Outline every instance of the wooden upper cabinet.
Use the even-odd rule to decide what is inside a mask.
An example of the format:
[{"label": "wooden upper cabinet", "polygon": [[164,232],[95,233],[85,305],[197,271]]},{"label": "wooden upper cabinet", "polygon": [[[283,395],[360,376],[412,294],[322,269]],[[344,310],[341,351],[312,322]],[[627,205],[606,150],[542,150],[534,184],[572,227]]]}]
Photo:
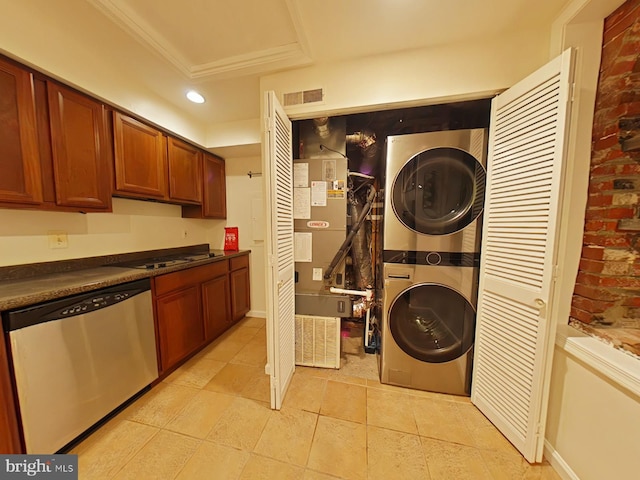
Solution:
[{"label": "wooden upper cabinet", "polygon": [[0,59],[0,202],[6,202],[28,204],[39,204],[42,200],[41,174],[38,149],[33,82],[32,74],[11,63]]},{"label": "wooden upper cabinet", "polygon": [[124,196],[128,196],[163,199],[168,199],[168,176],[166,136],[160,131],[119,112],[114,112],[113,121],[115,153],[115,192]]},{"label": "wooden upper cabinet", "polygon": [[202,153],[203,177],[203,197],[201,206],[184,206],[182,216],[190,218],[209,218],[226,219],[226,189],[225,162],[223,159],[211,154]]},{"label": "wooden upper cabinet", "polygon": [[77,92],[52,82],[47,82],[54,172],[56,192],[56,203],[60,206],[111,210],[111,171],[105,106]]},{"label": "wooden upper cabinet", "polygon": [[187,203],[200,204],[202,200],[202,182],[201,159],[201,151],[197,148],[187,143],[169,136],[168,141],[169,187],[169,198],[179,203]]}]

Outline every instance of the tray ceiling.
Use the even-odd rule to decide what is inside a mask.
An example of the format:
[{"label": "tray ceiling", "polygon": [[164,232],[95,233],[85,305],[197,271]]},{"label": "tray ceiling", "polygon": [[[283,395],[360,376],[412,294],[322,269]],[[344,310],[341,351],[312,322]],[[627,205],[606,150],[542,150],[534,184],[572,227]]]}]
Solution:
[{"label": "tray ceiling", "polygon": [[181,83],[194,85],[208,98],[215,98],[214,106],[210,104],[197,111],[186,105],[185,110],[208,122],[236,121],[259,117],[259,77],[268,73],[315,63],[345,60],[451,43],[470,41],[486,36],[495,36],[503,32],[547,26],[567,1],[561,0],[494,0],[487,2],[467,0],[328,0],[239,0],[235,1],[185,0],[87,0],[99,13],[102,20],[118,27],[130,42],[138,43],[137,50],[155,57],[153,68],[145,68],[150,59],[140,59],[140,67],[131,71],[157,93],[177,104],[180,96],[170,91]]}]

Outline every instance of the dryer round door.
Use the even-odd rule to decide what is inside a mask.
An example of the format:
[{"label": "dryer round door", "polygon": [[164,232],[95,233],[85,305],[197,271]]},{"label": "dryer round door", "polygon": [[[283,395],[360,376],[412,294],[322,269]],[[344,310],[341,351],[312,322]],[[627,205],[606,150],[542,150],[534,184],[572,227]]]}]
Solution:
[{"label": "dryer round door", "polygon": [[463,355],[472,347],[474,334],[476,313],[474,308],[460,293],[446,286],[428,283],[412,285],[397,296],[390,307],[388,315],[388,326],[397,345],[406,353],[412,357],[425,362],[440,363],[453,360]]},{"label": "dryer round door", "polygon": [[445,235],[454,233],[466,227],[478,217],[483,209],[486,175],[484,167],[471,154],[456,148],[435,148],[424,151],[413,157],[406,163],[394,179],[390,193],[393,210],[400,222],[410,229],[422,234],[433,235]]}]

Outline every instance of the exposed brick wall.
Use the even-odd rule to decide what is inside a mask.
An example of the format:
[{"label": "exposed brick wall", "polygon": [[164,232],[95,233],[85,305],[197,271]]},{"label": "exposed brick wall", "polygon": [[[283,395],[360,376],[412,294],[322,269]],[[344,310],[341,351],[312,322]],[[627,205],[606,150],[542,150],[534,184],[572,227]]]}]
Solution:
[{"label": "exposed brick wall", "polygon": [[572,318],[593,326],[603,326],[640,328],[640,65],[640,0],[629,0],[605,19],[602,57],[596,101],[592,141],[590,181],[582,255],[573,298],[571,313]]}]

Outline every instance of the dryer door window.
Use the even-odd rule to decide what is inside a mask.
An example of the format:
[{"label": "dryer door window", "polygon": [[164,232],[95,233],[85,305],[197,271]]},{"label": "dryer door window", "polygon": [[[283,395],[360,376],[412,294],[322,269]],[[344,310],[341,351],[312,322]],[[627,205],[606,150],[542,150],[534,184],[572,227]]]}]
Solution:
[{"label": "dryer door window", "polygon": [[398,219],[407,227],[419,233],[431,235],[444,235],[453,233],[466,227],[480,215],[483,207],[486,176],[484,168],[473,156],[466,152],[455,148],[435,148],[420,153],[407,162],[394,180],[391,193],[393,210]]},{"label": "dryer door window", "polygon": [[389,328],[396,343],[405,353],[423,362],[440,363],[453,360],[465,354],[472,347],[475,325],[475,309],[462,295],[450,288],[436,284],[416,284],[407,289],[394,300],[388,315]]}]

